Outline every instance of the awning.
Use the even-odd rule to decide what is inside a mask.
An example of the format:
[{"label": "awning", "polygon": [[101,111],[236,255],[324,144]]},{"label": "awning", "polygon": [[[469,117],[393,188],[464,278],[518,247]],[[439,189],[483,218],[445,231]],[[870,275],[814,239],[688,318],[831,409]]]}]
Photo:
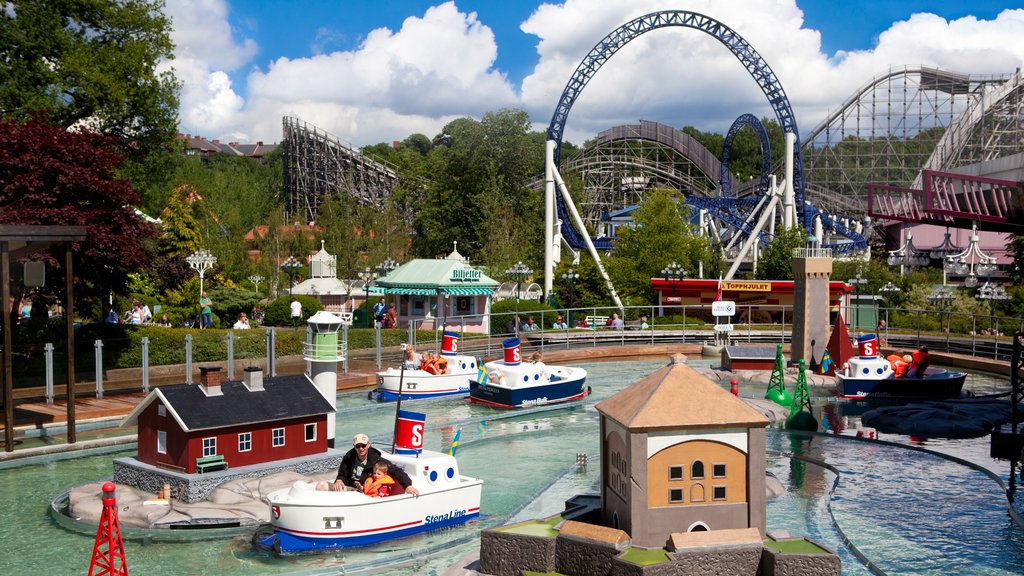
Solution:
[{"label": "awning", "polygon": [[445,287],[440,289],[448,295],[461,296],[489,296],[494,294],[493,288],[481,287]]},{"label": "awning", "polygon": [[395,295],[417,295],[432,296],[437,295],[438,291],[433,288],[396,287],[388,287],[372,286],[367,291],[371,293]]}]

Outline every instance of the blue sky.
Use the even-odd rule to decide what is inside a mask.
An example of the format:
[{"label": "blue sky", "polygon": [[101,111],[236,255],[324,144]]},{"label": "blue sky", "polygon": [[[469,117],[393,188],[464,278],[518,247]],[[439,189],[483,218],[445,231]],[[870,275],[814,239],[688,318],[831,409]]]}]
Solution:
[{"label": "blue sky", "polygon": [[[1007,2],[990,1],[716,0],[566,0],[556,3],[472,0],[401,0],[386,2],[366,0],[167,0],[179,51],[173,65],[182,82],[182,130],[241,141],[279,141],[282,114],[297,116],[358,145],[402,139],[415,131],[433,136],[450,120],[507,107],[526,109],[538,130],[546,126],[563,87],[587,51],[605,35],[632,18],[658,10],[688,10],[710,15],[737,31],[758,51],[782,82],[802,126],[811,126],[868,80],[892,66],[923,64],[968,73],[1010,73],[1024,61],[1024,12]],[[574,105],[566,136],[577,142],[613,125],[643,118],[722,132],[743,111],[765,116],[763,97],[729,51],[699,31],[688,30],[656,31],[636,39],[604,65]]]}]

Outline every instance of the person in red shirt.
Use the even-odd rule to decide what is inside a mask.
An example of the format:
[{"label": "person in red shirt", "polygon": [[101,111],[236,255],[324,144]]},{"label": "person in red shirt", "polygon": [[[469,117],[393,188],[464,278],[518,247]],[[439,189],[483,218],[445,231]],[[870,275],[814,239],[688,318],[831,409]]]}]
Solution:
[{"label": "person in red shirt", "polygon": [[922,346],[912,354],[912,359],[908,368],[907,373],[907,377],[923,378],[925,375],[930,362],[930,358],[927,346]]}]

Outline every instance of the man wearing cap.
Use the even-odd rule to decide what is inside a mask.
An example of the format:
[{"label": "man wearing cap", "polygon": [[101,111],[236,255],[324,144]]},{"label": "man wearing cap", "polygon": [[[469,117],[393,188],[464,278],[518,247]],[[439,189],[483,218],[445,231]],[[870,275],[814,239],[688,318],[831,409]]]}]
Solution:
[{"label": "man wearing cap", "polygon": [[374,464],[378,461],[382,460],[388,464],[388,475],[401,485],[407,494],[418,495],[418,490],[412,486],[412,481],[403,469],[382,458],[380,451],[370,445],[370,441],[367,435],[360,433],[353,437],[353,448],[344,455],[341,461],[336,478],[331,489],[339,492],[348,488],[362,491],[364,482],[372,473]]}]

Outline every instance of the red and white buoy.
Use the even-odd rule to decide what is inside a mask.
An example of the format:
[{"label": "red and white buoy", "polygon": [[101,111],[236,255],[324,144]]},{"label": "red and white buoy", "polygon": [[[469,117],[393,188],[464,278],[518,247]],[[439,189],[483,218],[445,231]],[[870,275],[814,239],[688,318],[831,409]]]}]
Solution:
[{"label": "red and white buoy", "polygon": [[114,495],[116,487],[114,483],[108,481],[102,485],[103,494],[102,499],[103,507],[100,518],[89,570],[89,576],[128,576],[128,571],[116,507],[116,500]]},{"label": "red and white buoy", "polygon": [[738,384],[738,380],[736,379],[732,379],[730,385],[731,383],[731,390],[730,390],[733,395],[737,396],[739,395]]}]

